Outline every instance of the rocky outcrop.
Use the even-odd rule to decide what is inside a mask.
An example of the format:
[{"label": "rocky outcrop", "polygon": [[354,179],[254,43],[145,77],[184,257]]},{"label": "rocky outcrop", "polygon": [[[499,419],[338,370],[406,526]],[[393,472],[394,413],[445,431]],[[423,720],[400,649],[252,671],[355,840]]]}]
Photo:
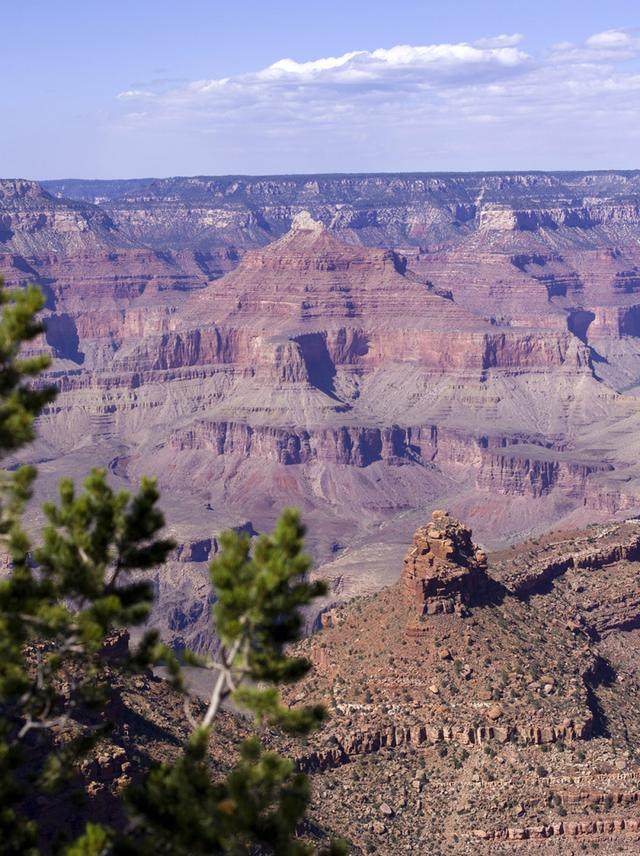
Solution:
[{"label": "rocky outcrop", "polygon": [[566,574],[571,569],[581,569],[596,572],[622,561],[633,562],[640,560],[640,527],[633,522],[614,526],[604,526],[601,531],[595,530],[580,537],[560,540],[543,549],[535,549],[530,553],[523,551],[523,557],[514,556],[509,563],[509,570],[506,575],[500,571],[500,581],[517,595],[527,595],[544,589],[551,582]]},{"label": "rocky outcrop", "polygon": [[572,461],[570,455],[547,453],[542,449],[523,446],[511,446],[506,450],[491,450],[483,456],[476,480],[477,485],[490,492],[495,491],[508,495],[540,497],[548,494],[558,486],[568,493],[587,500],[591,476],[597,473],[612,472],[614,468],[610,463]]},{"label": "rocky outcrop", "polygon": [[622,818],[618,816],[607,817],[583,821],[559,820],[554,823],[520,827],[512,827],[495,830],[475,830],[474,834],[477,839],[484,841],[507,841],[511,842],[522,841],[543,841],[547,839],[555,839],[559,837],[574,838],[596,838],[601,837],[626,838],[631,841],[640,841],[640,818]]},{"label": "rocky outcrop", "polygon": [[175,432],[169,440],[169,446],[177,451],[188,449],[203,449],[220,456],[237,455],[244,459],[252,457],[274,461],[284,465],[305,464],[314,461],[324,461],[348,466],[365,467],[378,460],[388,463],[400,462],[404,458],[409,460],[409,450],[400,429],[381,429],[360,427],[298,431],[262,426],[222,422],[224,423],[201,423],[187,430]]},{"label": "rocky outcrop", "polygon": [[69,254],[91,248],[95,250],[122,245],[131,245],[129,239],[119,232],[113,220],[102,210],[94,205],[55,198],[34,181],[0,179],[0,252],[16,253],[22,256],[34,256],[59,251]]},{"label": "rocky outcrop", "polygon": [[567,204],[560,207],[539,207],[526,209],[500,204],[491,204],[481,207],[479,214],[479,229],[484,230],[507,231],[534,231],[543,229],[556,230],[566,227],[581,229],[591,229],[597,226],[614,223],[635,224],[640,223],[640,205],[635,201],[605,202],[592,200],[581,206]]},{"label": "rocky outcrop", "polygon": [[215,537],[210,538],[200,539],[180,544],[174,551],[173,558],[177,561],[186,563],[191,562],[199,563],[208,561],[218,552],[219,548],[218,542]]},{"label": "rocky outcrop", "polygon": [[[471,538],[472,532],[453,519],[444,511],[434,511],[430,522],[416,531],[412,545],[404,561],[402,584],[404,594],[419,617],[443,613],[466,614],[469,608],[486,590],[488,582],[486,575],[487,561],[485,553],[474,545]],[[420,626],[412,624],[407,632],[419,632]]]},{"label": "rocky outcrop", "polygon": [[332,734],[331,745],[300,756],[295,760],[299,768],[308,772],[327,770],[349,762],[357,756],[406,747],[422,747],[453,743],[468,748],[482,749],[493,744],[503,745],[507,743],[536,746],[548,746],[553,743],[586,740],[591,736],[593,723],[589,719],[578,723],[571,721],[558,725],[533,725],[529,724],[501,726],[487,724],[479,725],[426,725],[390,723],[361,730],[356,723],[349,723],[344,731],[338,730]]},{"label": "rocky outcrop", "polygon": [[[298,648],[314,661],[314,673],[286,697],[290,704],[324,699],[333,712],[329,723],[296,757],[297,766],[311,775],[322,797],[323,814],[354,830],[359,847],[371,841],[392,853],[416,846],[415,824],[433,823],[428,837],[452,853],[493,852],[516,845],[524,850],[546,844],[561,853],[572,853],[582,837],[605,854],[636,852],[638,839],[639,771],[631,750],[637,731],[635,633],[619,625],[609,631],[605,643],[587,627],[565,628],[567,615],[588,611],[594,591],[607,592],[609,605],[615,610],[619,592],[637,591],[637,523],[597,527],[502,552],[500,567],[491,556],[490,576],[467,528],[440,512],[417,532],[398,585],[334,609],[320,631]],[[515,567],[553,556],[566,558],[573,548],[574,563],[553,585],[517,595],[491,578],[509,579]],[[407,636],[402,623],[415,612],[415,580],[435,583],[436,605],[442,589],[454,603],[453,610],[436,608],[423,617],[424,633]],[[488,592],[466,583],[479,573],[485,577]],[[455,612],[464,592],[472,606]],[[356,817],[343,807],[358,805]],[[605,652],[616,652],[615,660],[606,660]]]}]

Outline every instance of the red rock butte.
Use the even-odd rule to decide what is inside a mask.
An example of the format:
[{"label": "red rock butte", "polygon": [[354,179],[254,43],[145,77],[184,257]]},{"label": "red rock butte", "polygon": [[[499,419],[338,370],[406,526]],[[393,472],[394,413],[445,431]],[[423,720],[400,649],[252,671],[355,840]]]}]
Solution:
[{"label": "red rock butte", "polygon": [[633,747],[640,736],[640,676],[636,665],[640,619],[640,522],[609,524],[553,535],[487,557],[474,546],[470,530],[441,510],[416,532],[397,584],[334,608],[320,631],[298,645],[298,652],[310,658],[315,669],[286,696],[290,704],[324,702],[332,717],[298,754],[298,765],[311,773],[317,788],[317,814],[337,830],[346,829],[364,853],[371,846],[384,853],[423,852],[499,854],[537,852],[540,846],[570,856],[589,846],[606,855],[636,853],[640,839],[640,764]]},{"label": "red rock butte", "polygon": [[[464,616],[476,598],[487,591],[487,558],[485,552],[473,544],[471,530],[449,516],[448,512],[436,510],[427,524],[416,531],[412,544],[404,560],[402,579],[403,593],[420,617],[448,613]],[[407,632],[419,632],[420,624],[412,623]]]}]

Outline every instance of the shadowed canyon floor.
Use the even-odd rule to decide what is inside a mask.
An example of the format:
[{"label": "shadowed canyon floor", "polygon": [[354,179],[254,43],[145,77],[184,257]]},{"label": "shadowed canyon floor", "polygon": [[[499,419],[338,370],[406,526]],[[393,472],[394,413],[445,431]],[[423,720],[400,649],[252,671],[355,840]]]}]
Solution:
[{"label": "shadowed canyon floor", "polygon": [[143,473],[158,473],[170,529],[180,546],[168,566],[157,574],[160,622],[168,639],[201,647],[209,644],[205,564],[217,548],[216,534],[229,525],[263,532],[284,504],[298,505],[308,523],[311,550],[332,591],[325,605],[388,585],[409,538],[428,510],[443,505],[472,525],[485,547],[498,547],[554,528],[635,515],[640,506],[637,393],[640,371],[640,172],[585,173],[197,178],[122,182],[0,182],[0,270],[9,284],[39,282],[47,296],[45,345],[55,358],[50,374],[61,394],[39,423],[39,440],[30,457],[40,462],[42,494],[49,494],[61,471],[81,475],[92,465],[108,466],[115,483],[131,484]]}]

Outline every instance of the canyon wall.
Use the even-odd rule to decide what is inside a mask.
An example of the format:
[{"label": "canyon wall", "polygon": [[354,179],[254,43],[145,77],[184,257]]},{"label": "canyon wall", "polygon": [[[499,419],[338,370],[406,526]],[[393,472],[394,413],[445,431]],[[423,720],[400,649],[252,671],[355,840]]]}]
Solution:
[{"label": "canyon wall", "polygon": [[[385,580],[384,564],[427,510],[445,503],[473,523],[482,542],[499,545],[558,524],[634,514],[640,508],[636,391],[640,373],[639,172],[191,178],[105,182],[0,180],[0,272],[10,286],[38,282],[46,296],[44,349],[54,357],[49,376],[61,393],[39,422],[39,438],[30,455],[54,478],[66,469],[78,476],[94,463],[108,468],[113,479],[129,485],[145,473],[157,473],[174,536],[185,544],[214,538],[223,527],[250,521],[257,532],[271,526],[281,505],[298,504],[309,523],[311,549],[342,595]],[[205,554],[186,550],[192,558],[171,570],[184,616],[204,577]],[[354,559],[370,551],[371,536],[379,552],[362,565]],[[194,632],[200,635],[205,618],[193,618]],[[171,599],[167,575],[157,583]]]}]

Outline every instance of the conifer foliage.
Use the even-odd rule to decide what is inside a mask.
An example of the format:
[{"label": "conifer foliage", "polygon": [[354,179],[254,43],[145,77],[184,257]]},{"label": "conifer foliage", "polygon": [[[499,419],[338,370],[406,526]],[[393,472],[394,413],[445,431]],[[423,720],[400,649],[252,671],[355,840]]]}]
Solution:
[{"label": "conifer foliage", "polygon": [[[46,524],[39,543],[33,544],[21,521],[37,474],[31,466],[12,466],[0,471],[0,540],[12,570],[0,582],[0,854],[65,853],[69,856],[99,856],[109,854],[279,854],[316,853],[298,837],[309,801],[309,783],[287,758],[264,750],[257,735],[243,744],[238,763],[225,778],[213,777],[207,762],[208,747],[215,738],[215,719],[223,702],[230,698],[254,717],[257,727],[264,723],[292,734],[306,734],[322,720],[325,711],[317,707],[290,710],[280,702],[279,685],[296,681],[310,668],[307,660],[288,656],[287,645],[301,638],[301,609],[325,591],[322,582],[308,582],[309,560],[303,552],[304,529],[295,510],[285,510],[271,535],[260,537],[252,550],[249,537],[231,532],[222,536],[221,551],[209,569],[216,596],[215,626],[222,645],[216,661],[184,652],[186,663],[213,670],[215,685],[205,712],[194,716],[176,654],[161,643],[157,632],[149,629],[121,668],[135,670],[163,661],[175,688],[185,695],[185,714],[192,726],[191,738],[176,762],[156,766],[123,795],[123,814],[129,820],[115,829],[90,823],[81,837],[66,843],[42,842],[36,818],[25,808],[36,794],[54,790],[103,735],[102,726],[90,726],[90,712],[104,707],[110,691],[105,675],[105,643],[115,631],[144,624],[153,606],[153,590],[144,573],[165,561],[175,544],[162,536],[164,521],[154,480],[143,479],[136,494],[112,490],[104,470],[92,470],[79,492],[70,479],[61,480],[58,500],[44,505]],[[7,292],[0,284],[0,454],[13,454],[34,438],[34,420],[56,393],[37,379],[49,360],[28,347],[44,330],[36,318],[44,300],[36,287]],[[25,749],[42,739],[41,763],[25,777]],[[344,853],[342,844],[330,843],[324,853]],[[74,739],[49,739],[68,730]],[[64,842],[65,830],[60,828],[58,840]]]}]

